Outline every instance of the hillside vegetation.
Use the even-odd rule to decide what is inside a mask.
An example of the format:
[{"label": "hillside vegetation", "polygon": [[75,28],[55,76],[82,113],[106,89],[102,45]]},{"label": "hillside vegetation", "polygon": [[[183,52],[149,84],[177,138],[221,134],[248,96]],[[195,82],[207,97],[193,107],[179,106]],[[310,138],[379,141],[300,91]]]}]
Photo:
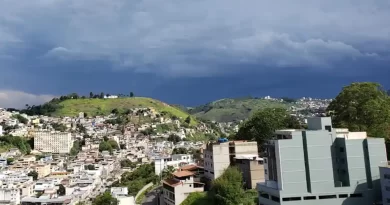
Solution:
[{"label": "hillside vegetation", "polygon": [[222,122],[227,122],[243,120],[247,118],[254,112],[261,109],[268,108],[288,108],[292,104],[269,100],[252,98],[247,98],[245,99],[223,99],[216,101],[200,106],[188,110],[189,113],[201,119]]},{"label": "hillside vegetation", "polygon": [[162,102],[151,98],[139,97],[135,97],[131,98],[104,99],[72,99],[61,102],[58,104],[62,107],[53,113],[54,115],[63,116],[73,116],[78,115],[79,112],[84,112],[88,114],[93,116],[98,115],[105,115],[110,114],[113,109],[124,110],[134,108],[153,108],[159,112],[166,112],[171,114],[185,119],[188,115],[183,111]]},{"label": "hillside vegetation", "polygon": [[[119,112],[123,112],[128,109],[137,108],[152,108],[157,112],[165,114],[169,116],[175,116],[183,120],[184,120],[190,115],[184,111],[176,107],[167,104],[157,100],[151,98],[141,97],[125,97],[123,98],[110,99],[90,98],[67,99],[63,100],[53,100],[50,102],[40,106],[34,106],[25,111],[28,114],[38,114],[54,116],[60,117],[65,116],[77,116],[81,112],[87,113],[87,116],[108,115],[116,108]],[[196,124],[196,120],[191,117],[191,124]]]}]

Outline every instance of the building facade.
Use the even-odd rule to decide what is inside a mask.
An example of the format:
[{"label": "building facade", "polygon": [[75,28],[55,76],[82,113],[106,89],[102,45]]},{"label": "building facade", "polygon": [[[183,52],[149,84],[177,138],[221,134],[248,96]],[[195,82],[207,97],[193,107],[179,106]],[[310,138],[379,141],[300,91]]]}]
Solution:
[{"label": "building facade", "polygon": [[265,183],[257,183],[257,189],[259,193],[259,205],[277,205],[281,204],[296,205],[341,205],[372,204],[380,199],[379,166],[386,160],[386,153],[384,139],[380,138],[368,138],[364,132],[350,132],[345,129],[338,130],[333,128],[329,117],[323,118],[314,118],[308,119],[308,130],[282,130],[276,131],[276,140],[269,141],[267,148],[267,157],[264,158],[265,174]]},{"label": "building facade", "polygon": [[163,189],[162,196],[163,194],[163,199],[160,204],[161,205],[180,205],[187,197],[190,193],[197,192],[203,192],[204,190],[204,184],[201,183],[194,180],[194,173],[189,171],[179,171],[179,172],[172,173],[174,177],[171,179],[167,179],[163,181]]},{"label": "building facade", "polygon": [[244,187],[244,188],[249,189],[256,189],[256,186],[258,182],[263,182],[265,181],[264,174],[264,162],[262,158],[260,158],[256,155],[242,155],[244,156],[239,156],[235,158],[235,164],[239,169],[241,172],[243,177]]},{"label": "building facade", "polygon": [[73,142],[71,134],[71,133],[48,132],[35,132],[33,133],[34,139],[34,149],[43,152],[57,153],[61,154],[65,154],[69,153],[73,145]]},{"label": "building facade", "polygon": [[234,158],[238,156],[247,155],[258,155],[258,151],[257,142],[247,141],[232,141],[230,142],[223,142],[211,143],[207,144],[206,148],[204,151],[204,172],[205,172],[204,176],[210,180],[216,179],[223,174],[225,169],[228,168],[231,163],[234,164]]},{"label": "building facade", "polygon": [[388,164],[386,162],[383,167],[382,165],[379,169],[380,169],[380,179],[381,185],[382,201],[383,205],[390,205],[390,168]]}]

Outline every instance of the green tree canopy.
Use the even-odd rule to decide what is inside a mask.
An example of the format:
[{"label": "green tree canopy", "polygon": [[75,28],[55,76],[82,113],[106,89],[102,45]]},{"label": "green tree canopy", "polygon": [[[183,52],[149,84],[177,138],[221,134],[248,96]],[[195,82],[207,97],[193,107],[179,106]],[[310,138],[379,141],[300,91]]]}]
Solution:
[{"label": "green tree canopy", "polygon": [[290,115],[286,109],[280,108],[267,108],[258,111],[241,125],[235,139],[246,140],[255,140],[258,142],[258,146],[261,148],[265,141],[272,139],[274,135],[275,130],[279,129],[294,128],[296,129],[301,128],[299,121],[295,117]]},{"label": "green tree canopy", "polygon": [[243,184],[242,175],[238,168],[234,167],[229,167],[220,177],[213,181],[211,189],[209,193],[209,199],[213,200],[213,204],[220,205],[231,205],[246,204],[250,204],[253,202],[248,201],[243,188]]},{"label": "green tree canopy", "polygon": [[38,178],[38,173],[36,171],[32,171],[28,173],[28,176],[32,176],[33,178],[33,180],[37,180]]},{"label": "green tree canopy", "polygon": [[110,151],[108,152],[112,153],[112,148],[110,144],[106,141],[102,141],[99,145],[99,150],[100,152],[105,151]]},{"label": "green tree canopy", "polygon": [[172,166],[168,166],[162,170],[162,178],[164,179],[171,178],[173,177],[173,173],[177,170]]},{"label": "green tree canopy", "polygon": [[64,196],[66,192],[66,190],[64,186],[65,185],[60,184],[59,187],[58,191],[57,189],[57,194],[60,196]]},{"label": "green tree canopy", "polygon": [[351,131],[367,131],[368,135],[374,137],[385,137],[388,139],[390,135],[390,98],[379,83],[364,82],[362,83],[352,83],[351,85],[344,87],[337,97],[330,104],[327,109],[328,113],[332,116],[332,122],[335,127],[347,128]]},{"label": "green tree canopy", "polygon": [[117,205],[119,204],[118,200],[114,197],[108,192],[106,192],[104,193],[100,195],[99,195],[94,199],[92,204],[95,205]]}]

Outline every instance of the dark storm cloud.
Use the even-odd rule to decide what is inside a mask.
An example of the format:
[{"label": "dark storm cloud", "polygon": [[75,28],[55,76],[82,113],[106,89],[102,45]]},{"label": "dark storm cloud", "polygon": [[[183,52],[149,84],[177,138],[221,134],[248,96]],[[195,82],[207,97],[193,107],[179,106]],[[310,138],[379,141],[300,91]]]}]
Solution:
[{"label": "dark storm cloud", "polygon": [[[218,82],[222,89],[211,89],[208,96],[224,95],[223,87],[231,87],[230,96],[247,92],[246,87],[283,87],[283,83],[275,83],[271,76],[280,78],[305,75],[309,79],[309,75],[335,76],[338,80],[342,75],[347,79],[366,79],[361,77],[386,72],[389,61],[390,27],[387,19],[390,19],[390,2],[383,0],[374,1],[358,0],[354,1],[318,0],[279,1],[249,0],[244,2],[232,0],[202,0],[198,1],[182,0],[140,0],[136,1],[118,0],[17,0],[5,0],[0,2],[0,68],[2,73],[0,85],[3,90],[3,95],[11,90],[22,90],[37,94],[44,93],[61,93],[70,91],[101,89],[126,91],[129,86],[147,94],[169,96],[173,94],[161,94],[161,87],[179,90],[176,83],[186,82],[190,89],[202,88],[201,79],[210,80],[209,83]],[[253,76],[270,76],[262,79],[262,83],[254,81],[247,86],[244,75],[253,80]],[[235,86],[230,85],[228,81],[232,76],[235,80]],[[16,75],[20,79],[17,83],[11,80]],[[153,82],[145,84],[139,84],[148,79]],[[292,73],[288,77],[282,73]]]}]

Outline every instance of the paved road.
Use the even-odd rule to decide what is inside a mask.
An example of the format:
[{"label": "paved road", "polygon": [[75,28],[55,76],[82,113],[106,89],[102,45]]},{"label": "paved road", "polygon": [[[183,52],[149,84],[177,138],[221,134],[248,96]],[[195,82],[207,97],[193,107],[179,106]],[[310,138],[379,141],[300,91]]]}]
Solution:
[{"label": "paved road", "polygon": [[158,205],[158,194],[160,191],[160,187],[159,187],[155,189],[146,194],[144,201],[143,200],[142,205]]}]

